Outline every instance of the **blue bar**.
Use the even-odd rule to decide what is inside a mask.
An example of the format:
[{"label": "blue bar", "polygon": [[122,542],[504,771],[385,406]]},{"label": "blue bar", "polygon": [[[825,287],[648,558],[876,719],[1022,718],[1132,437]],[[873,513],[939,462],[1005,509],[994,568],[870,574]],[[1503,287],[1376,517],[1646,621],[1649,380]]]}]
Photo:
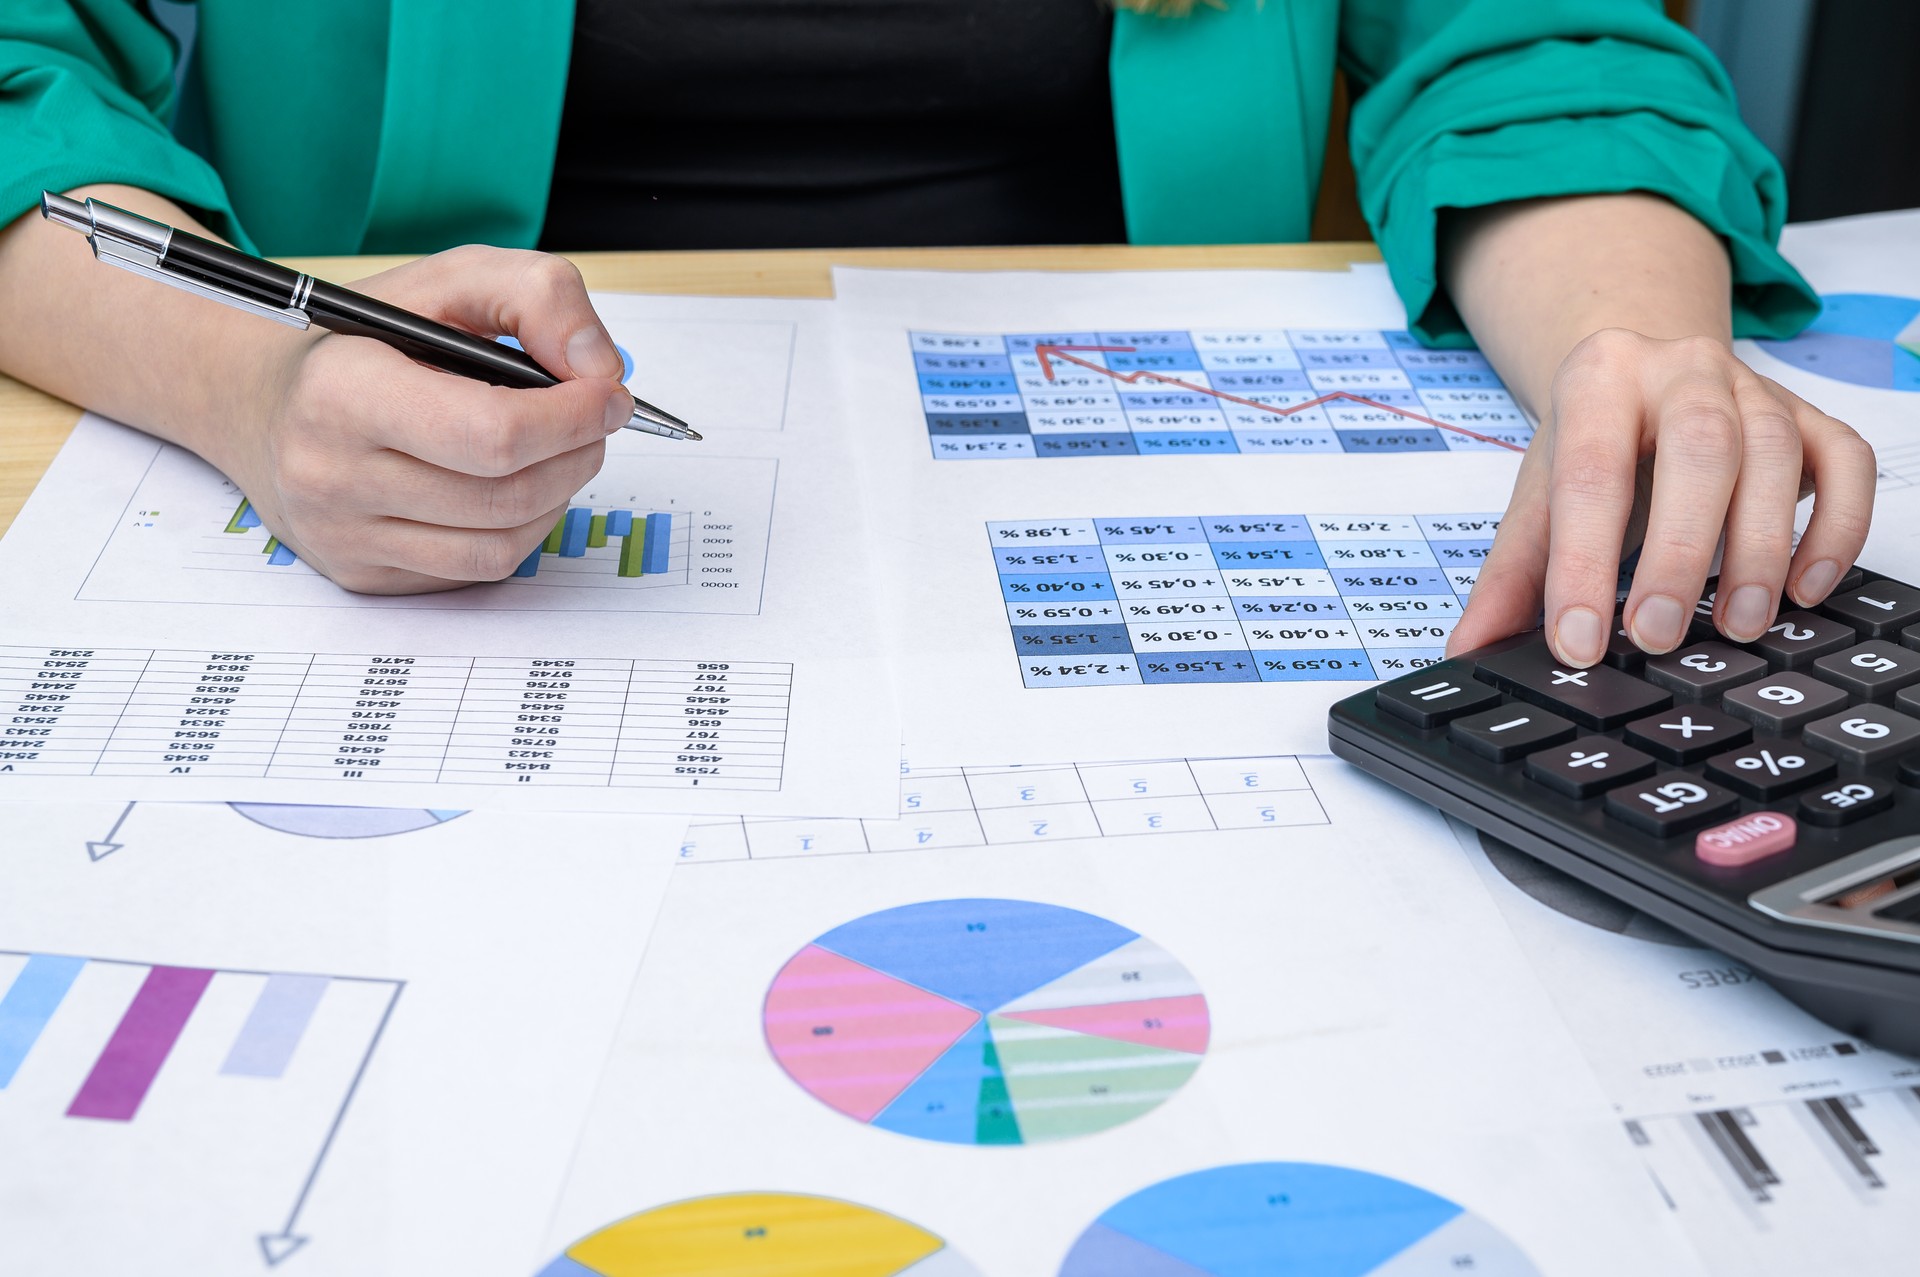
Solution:
[{"label": "blue bar", "polygon": [[0,1003],[0,1090],[8,1085],[85,964],[85,958],[35,954],[30,956]]},{"label": "blue bar", "polygon": [[249,501],[240,513],[236,521],[236,525],[241,528],[253,528],[261,526],[261,520]]},{"label": "blue bar", "polygon": [[645,538],[642,569],[645,574],[665,574],[669,569],[669,558],[671,539],[671,515],[666,513],[649,513],[644,520]]},{"label": "blue bar", "polygon": [[297,562],[297,557],[293,551],[283,544],[277,544],[271,553],[268,561],[271,566],[285,566]]},{"label": "blue bar", "polygon": [[610,510],[606,517],[606,531],[609,536],[631,536],[633,516],[630,510]]},{"label": "blue bar", "polygon": [[313,975],[273,974],[268,977],[220,1070],[221,1074],[273,1078],[281,1077],[299,1044],[331,978]]},{"label": "blue bar", "polygon": [[514,571],[513,576],[517,578],[530,578],[536,575],[542,550],[542,546],[536,546]]},{"label": "blue bar", "polygon": [[585,508],[574,507],[568,509],[564,518],[561,547],[558,553],[563,557],[583,557],[585,553],[587,536],[590,529],[591,511]]}]

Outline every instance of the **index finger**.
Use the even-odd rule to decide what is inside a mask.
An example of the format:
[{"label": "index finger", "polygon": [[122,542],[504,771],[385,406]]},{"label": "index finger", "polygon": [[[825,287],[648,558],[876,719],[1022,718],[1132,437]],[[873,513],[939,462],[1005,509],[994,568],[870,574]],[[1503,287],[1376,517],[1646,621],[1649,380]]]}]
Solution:
[{"label": "index finger", "polygon": [[1642,417],[1640,388],[1623,374],[1595,368],[1572,369],[1554,387],[1555,447],[1549,483],[1549,545],[1544,594],[1547,639],[1558,660],[1581,668],[1597,663],[1605,653],[1615,602],[1622,545],[1633,510]]}]

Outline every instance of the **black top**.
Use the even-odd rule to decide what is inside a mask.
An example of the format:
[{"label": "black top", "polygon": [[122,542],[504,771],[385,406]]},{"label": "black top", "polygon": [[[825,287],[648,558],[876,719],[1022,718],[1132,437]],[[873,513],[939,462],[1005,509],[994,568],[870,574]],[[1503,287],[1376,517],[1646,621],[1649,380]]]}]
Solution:
[{"label": "black top", "polygon": [[562,250],[1124,242],[1107,73],[1111,15],[1102,0],[577,0],[570,72],[542,248]]}]

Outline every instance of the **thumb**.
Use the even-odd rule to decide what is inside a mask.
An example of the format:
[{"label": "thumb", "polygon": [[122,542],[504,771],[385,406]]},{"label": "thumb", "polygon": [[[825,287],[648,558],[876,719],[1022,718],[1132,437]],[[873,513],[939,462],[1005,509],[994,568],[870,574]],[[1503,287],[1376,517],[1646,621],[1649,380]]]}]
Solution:
[{"label": "thumb", "polygon": [[1449,637],[1446,652],[1450,657],[1537,626],[1544,590],[1548,553],[1546,506],[1523,480],[1504,518],[1492,548],[1478,574],[1465,611]]},{"label": "thumb", "polygon": [[595,313],[579,270],[562,257],[529,251],[467,246],[436,254],[415,264],[434,275],[433,303],[440,319],[484,335],[512,335],[529,355],[556,377],[567,379],[586,377],[619,379],[624,365],[609,334]]}]

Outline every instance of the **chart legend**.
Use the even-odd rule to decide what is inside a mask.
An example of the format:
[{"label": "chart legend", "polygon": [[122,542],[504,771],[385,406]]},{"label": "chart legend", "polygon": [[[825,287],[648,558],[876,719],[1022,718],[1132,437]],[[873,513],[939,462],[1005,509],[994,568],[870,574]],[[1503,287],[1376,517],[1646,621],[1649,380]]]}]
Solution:
[{"label": "chart legend", "polygon": [[1479,351],[1423,349],[1407,332],[1351,329],[1287,329],[971,334],[912,332],[908,336],[933,456],[942,460],[1225,454],[1380,453],[1525,450],[1534,428]]},{"label": "chart legend", "polygon": [[1152,941],[1095,915],[1048,904],[1006,899],[954,899],[904,906],[865,916],[827,933],[792,958],[774,980],[764,1007],[767,1042],[783,1070],[814,1097],[852,1119],[915,1138],[959,1144],[1018,1145],[1087,1135],[1124,1123],[1165,1103],[1198,1069],[1210,1036],[1207,999],[1187,969]]}]

